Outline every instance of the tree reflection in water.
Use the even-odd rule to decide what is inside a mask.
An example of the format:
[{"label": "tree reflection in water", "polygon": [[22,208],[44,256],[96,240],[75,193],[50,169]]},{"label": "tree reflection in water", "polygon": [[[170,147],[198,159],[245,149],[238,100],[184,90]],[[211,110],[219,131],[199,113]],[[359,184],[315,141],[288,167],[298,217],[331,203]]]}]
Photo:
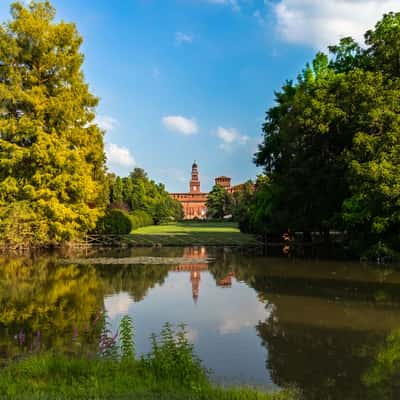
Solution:
[{"label": "tree reflection in water", "polygon": [[385,347],[381,347],[388,332],[399,325],[400,292],[398,274],[391,280],[391,273],[361,268],[350,270],[345,267],[334,270],[334,274],[313,270],[313,266],[302,262],[285,263],[280,260],[247,259],[245,263],[242,257],[229,253],[219,259],[219,263],[211,268],[216,280],[230,271],[239,281],[243,281],[256,290],[260,301],[264,302],[269,312],[269,319],[259,322],[256,328],[264,346],[267,350],[266,366],[274,383],[282,387],[295,386],[302,392],[306,400],[400,399],[400,331],[390,336]]},{"label": "tree reflection in water", "polygon": [[[14,258],[0,260],[0,335],[1,345],[0,356],[8,358],[16,355],[19,351],[17,342],[13,336],[20,334],[24,335],[24,345],[29,348],[38,332],[43,345],[47,347],[70,350],[72,337],[75,333],[92,332],[97,333],[90,325],[96,319],[96,315],[103,309],[103,291],[102,282],[98,279],[96,269],[90,266],[80,267],[73,265],[58,265],[50,258]],[[95,338],[90,338],[86,335],[89,342],[95,342]]]},{"label": "tree reflection in water", "polygon": [[162,284],[169,271],[170,266],[134,266],[130,265],[116,266],[68,265],[60,264],[48,257],[37,258],[24,258],[0,259],[0,358],[6,359],[14,357],[20,353],[22,349],[29,350],[39,332],[40,340],[43,347],[65,351],[79,351],[83,348],[94,352],[98,343],[103,322],[104,300],[107,294],[125,291],[136,301],[142,300],[146,295],[148,290],[158,284]]},{"label": "tree reflection in water", "polygon": [[400,398],[400,328],[389,335],[385,343],[379,351],[375,358],[375,361],[369,371],[363,377],[364,382],[369,390],[369,399],[390,400]]}]

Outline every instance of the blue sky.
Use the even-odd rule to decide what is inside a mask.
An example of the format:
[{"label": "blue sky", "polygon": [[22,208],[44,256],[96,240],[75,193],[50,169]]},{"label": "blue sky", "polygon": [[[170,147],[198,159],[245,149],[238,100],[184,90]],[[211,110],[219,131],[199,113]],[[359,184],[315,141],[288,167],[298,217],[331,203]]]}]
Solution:
[{"label": "blue sky", "polygon": [[[252,156],[261,138],[261,129],[266,109],[273,104],[273,93],[288,79],[294,78],[316,51],[344,36],[351,35],[361,40],[363,32],[374,25],[385,11],[400,11],[400,0],[137,0],[52,0],[60,19],[75,22],[84,39],[83,52],[85,56],[84,73],[93,93],[100,98],[97,121],[107,132],[105,138],[110,170],[125,176],[135,165],[144,168],[154,180],[164,182],[169,191],[182,191],[187,189],[192,160],[198,161],[203,190],[210,190],[214,176],[230,175],[235,183],[253,178],[260,172],[252,162]],[[8,15],[9,0],[0,0],[0,17],[3,21]]]}]

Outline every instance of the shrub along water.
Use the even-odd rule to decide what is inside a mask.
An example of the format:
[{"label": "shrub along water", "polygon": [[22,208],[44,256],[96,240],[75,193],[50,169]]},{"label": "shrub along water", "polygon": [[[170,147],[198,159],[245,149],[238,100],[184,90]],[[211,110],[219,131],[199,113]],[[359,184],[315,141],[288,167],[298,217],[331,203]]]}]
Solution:
[{"label": "shrub along water", "polygon": [[152,347],[150,353],[139,358],[135,358],[134,328],[132,319],[126,316],[121,321],[117,334],[113,335],[106,323],[101,336],[99,354],[83,357],[84,351],[79,351],[80,355],[70,356],[61,355],[48,352],[31,355],[21,361],[12,363],[0,371],[0,398],[15,399],[142,399],[226,399],[293,400],[297,398],[296,392],[282,391],[270,393],[262,392],[251,389],[226,389],[215,387],[210,383],[208,372],[195,354],[193,346],[189,343],[184,326],[180,325],[176,331],[171,324],[165,324],[160,334],[152,336]]},{"label": "shrub along water", "polygon": [[154,221],[151,215],[145,211],[140,210],[136,210],[138,211],[135,211],[130,214],[130,218],[132,223],[132,228],[133,230],[137,229],[141,227],[149,226],[154,224]]},{"label": "shrub along water", "polygon": [[116,209],[110,209],[106,212],[105,216],[99,219],[96,228],[96,233],[103,234],[128,234],[132,231],[133,224],[129,214],[122,210]]}]

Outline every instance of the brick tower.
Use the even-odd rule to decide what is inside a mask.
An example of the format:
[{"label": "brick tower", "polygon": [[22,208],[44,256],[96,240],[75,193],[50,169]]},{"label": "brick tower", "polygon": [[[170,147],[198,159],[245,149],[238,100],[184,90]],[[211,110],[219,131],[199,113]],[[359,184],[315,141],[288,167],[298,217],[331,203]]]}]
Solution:
[{"label": "brick tower", "polygon": [[195,161],[192,166],[191,180],[190,183],[190,193],[199,193],[201,192],[200,187],[200,183],[198,171],[198,167],[196,161]]}]

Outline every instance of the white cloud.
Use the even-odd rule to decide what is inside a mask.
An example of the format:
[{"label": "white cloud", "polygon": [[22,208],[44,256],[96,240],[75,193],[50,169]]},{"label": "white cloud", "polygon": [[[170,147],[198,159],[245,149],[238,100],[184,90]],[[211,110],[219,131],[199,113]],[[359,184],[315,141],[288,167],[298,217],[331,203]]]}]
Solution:
[{"label": "white cloud", "polygon": [[248,328],[252,328],[257,325],[261,321],[268,320],[271,314],[274,310],[274,305],[268,304],[265,306],[262,302],[258,302],[255,304],[251,304],[253,312],[249,313],[245,305],[240,305],[233,313],[232,309],[227,310],[221,320],[218,330],[221,335],[226,335],[238,333],[243,330]]},{"label": "white cloud", "polygon": [[113,130],[119,126],[119,121],[114,118],[110,116],[106,115],[98,115],[95,119],[95,123],[103,130],[107,132],[113,131]]},{"label": "white cloud", "polygon": [[128,315],[130,305],[134,303],[132,299],[129,294],[125,292],[120,292],[122,293],[115,294],[109,297],[105,298],[105,307],[107,316],[112,319],[121,315]]},{"label": "white cloud", "polygon": [[371,29],[384,13],[400,10],[400,0],[280,0],[274,7],[277,20],[277,27],[278,31],[287,42],[305,44],[318,49],[324,49],[327,45],[336,43],[341,38],[347,36],[351,36],[363,44],[363,35],[367,29]]},{"label": "white cloud", "polygon": [[186,118],[178,115],[179,116],[168,116],[161,118],[164,125],[168,130],[183,134],[184,135],[192,135],[198,133],[198,126],[195,120]]},{"label": "white cloud", "polygon": [[232,128],[228,129],[227,128],[219,127],[217,131],[217,135],[222,141],[222,142],[219,147],[222,149],[227,151],[232,150],[233,146],[238,145],[244,145],[248,143],[250,139],[248,136],[240,134],[239,132]]},{"label": "white cloud", "polygon": [[136,164],[135,160],[128,148],[112,143],[108,143],[105,147],[106,152],[107,160],[110,165],[128,168],[134,167]]},{"label": "white cloud", "polygon": [[181,32],[176,32],[175,37],[175,41],[178,45],[183,44],[188,44],[192,43],[193,39],[191,35]]}]

